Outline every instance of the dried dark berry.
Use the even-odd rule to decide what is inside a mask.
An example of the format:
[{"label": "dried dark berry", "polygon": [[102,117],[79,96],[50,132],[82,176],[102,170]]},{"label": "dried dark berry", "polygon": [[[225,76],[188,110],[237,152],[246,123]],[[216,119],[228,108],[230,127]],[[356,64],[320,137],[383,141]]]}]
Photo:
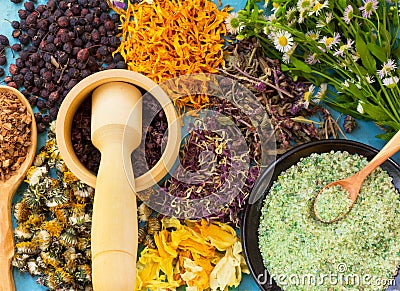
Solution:
[{"label": "dried dark berry", "polygon": [[56,51],[56,46],[52,43],[48,43],[45,45],[45,49],[44,50],[48,52],[53,53]]},{"label": "dried dark berry", "polygon": [[38,29],[45,30],[47,30],[49,26],[49,23],[47,19],[40,19],[37,23],[37,25]]},{"label": "dried dark berry", "polygon": [[53,91],[55,92],[50,93],[48,100],[50,102],[54,103],[59,100],[59,96],[60,97],[58,92],[57,91]]},{"label": "dried dark berry", "polygon": [[84,78],[89,77],[87,76],[91,75],[91,71],[86,69],[85,69],[81,71],[81,77]]},{"label": "dried dark berry", "polygon": [[47,9],[51,10],[52,11],[57,8],[56,1],[54,0],[48,0],[46,4]]},{"label": "dried dark berry", "polygon": [[25,33],[24,33],[22,34],[18,37],[18,38],[21,44],[26,45],[28,45],[30,41],[30,37]]},{"label": "dried dark berry", "polygon": [[7,83],[12,81],[14,79],[10,76],[6,76],[4,79],[4,82]]},{"label": "dried dark berry", "polygon": [[101,39],[101,36],[99,32],[97,31],[99,30],[94,29],[91,34],[91,37],[94,43],[99,43]]},{"label": "dried dark berry", "polygon": [[68,26],[69,24],[69,18],[66,16],[62,16],[58,18],[57,23],[60,27],[64,27],[64,28]]},{"label": "dried dark berry", "polygon": [[11,64],[9,67],[9,71],[12,76],[13,74],[13,76],[18,74],[19,73],[19,69],[15,64]]},{"label": "dried dark berry", "polygon": [[37,96],[31,95],[27,98],[31,106],[36,106],[36,105],[38,98]]},{"label": "dried dark berry", "polygon": [[37,23],[37,21],[39,14],[37,11],[35,11],[33,12],[27,16],[26,20],[26,24],[30,27],[32,27],[36,25]]},{"label": "dried dark berry", "polygon": [[18,15],[20,19],[26,19],[28,15],[28,12],[26,10],[22,9],[21,9],[19,10],[18,11]]},{"label": "dried dark berry", "polygon": [[126,69],[126,63],[124,61],[120,61],[116,64],[116,68],[119,69]]},{"label": "dried dark berry", "polygon": [[13,29],[12,36],[14,38],[19,38],[19,37],[21,34],[22,33],[20,29],[15,29],[14,31]]},{"label": "dried dark berry", "polygon": [[104,25],[105,29],[108,31],[113,31],[115,27],[115,25],[113,21],[109,20],[105,22]]},{"label": "dried dark berry", "polygon": [[5,75],[5,71],[4,68],[0,67],[0,77],[3,77]]},{"label": "dried dark berry", "polygon": [[121,54],[119,53],[118,53],[114,55],[114,62],[116,62],[116,63],[120,61],[123,61],[124,60]]},{"label": "dried dark berry", "polygon": [[28,60],[32,63],[35,64],[39,61],[40,57],[39,57],[38,53],[33,53],[29,56]]},{"label": "dried dark berry", "polygon": [[12,87],[16,89],[18,88],[17,84],[14,82],[9,82],[8,81],[7,86]]},{"label": "dried dark berry", "polygon": [[26,2],[24,3],[24,7],[27,11],[32,12],[35,10],[35,7],[33,2],[29,1],[30,2]]},{"label": "dried dark berry", "polygon": [[45,101],[40,99],[40,100],[37,101],[37,106],[39,110],[47,108],[46,107]]},{"label": "dried dark berry", "polygon": [[0,34],[0,44],[5,46],[9,46],[9,39],[4,35]]},{"label": "dried dark berry", "polygon": [[43,115],[42,117],[42,121],[46,126],[50,124],[49,123],[51,122],[51,119],[49,115]]},{"label": "dried dark berry", "polygon": [[21,57],[19,58],[17,58],[16,61],[16,66],[20,68],[23,68],[25,66],[24,61]]},{"label": "dried dark berry", "polygon": [[36,9],[41,15],[44,19],[45,17],[43,15],[43,14],[46,10],[46,6],[42,4],[40,5],[38,5]]},{"label": "dried dark berry", "polygon": [[52,79],[53,75],[51,71],[46,71],[43,73],[42,74],[43,81],[44,79],[46,82],[50,82]]},{"label": "dried dark berry", "polygon": [[34,28],[29,28],[27,31],[28,36],[32,39],[36,34],[37,32],[38,31]]},{"label": "dried dark berry", "polygon": [[42,80],[39,76],[35,75],[34,76],[33,82],[36,87],[36,88],[41,86],[42,84]]},{"label": "dried dark berry", "polygon": [[66,88],[66,89],[70,90],[78,83],[77,80],[78,79],[72,79],[67,83]]},{"label": "dried dark berry", "polygon": [[17,44],[13,44],[11,47],[12,50],[16,52],[18,52],[22,50],[22,48],[21,44],[15,43]]},{"label": "dried dark berry", "polygon": [[0,55],[0,66],[2,66],[6,64],[7,62],[7,60],[5,56],[4,55]]},{"label": "dried dark berry", "polygon": [[49,109],[49,116],[53,119],[51,120],[55,120],[57,117],[58,111],[57,107],[53,107]]},{"label": "dried dark berry", "polygon": [[18,74],[14,76],[13,75],[13,80],[18,86],[22,86],[24,82],[24,79],[22,74]]},{"label": "dried dark berry", "polygon": [[12,0],[10,1],[17,4],[22,2],[22,0]]},{"label": "dried dark berry", "polygon": [[67,53],[63,51],[57,51],[56,54],[57,61],[61,64],[66,64],[68,60],[69,57]]},{"label": "dried dark berry", "polygon": [[78,51],[77,58],[79,61],[83,62],[87,60],[89,56],[89,50],[86,48],[82,49],[81,49]]},{"label": "dried dark berry", "polygon": [[49,33],[55,34],[59,28],[57,24],[58,23],[51,23],[48,29],[49,31]]},{"label": "dried dark berry", "polygon": [[106,56],[108,53],[108,48],[105,46],[100,46],[97,50],[98,53],[102,56]]},{"label": "dried dark berry", "polygon": [[78,4],[74,4],[76,5],[73,5],[70,9],[73,14],[77,16],[81,14],[81,9],[79,5]]},{"label": "dried dark berry", "polygon": [[24,76],[24,80],[28,82],[29,82],[33,81],[33,77],[34,77],[32,72],[30,71],[28,71]]},{"label": "dried dark berry", "polygon": [[68,42],[64,44],[63,47],[63,51],[68,54],[71,54],[73,48],[71,43]]},{"label": "dried dark berry", "polygon": [[38,133],[42,133],[45,132],[46,128],[46,125],[44,123],[40,122],[41,123],[37,123],[37,131]]},{"label": "dried dark berry", "polygon": [[17,29],[20,27],[20,22],[15,20],[11,22],[11,24],[12,28]]}]

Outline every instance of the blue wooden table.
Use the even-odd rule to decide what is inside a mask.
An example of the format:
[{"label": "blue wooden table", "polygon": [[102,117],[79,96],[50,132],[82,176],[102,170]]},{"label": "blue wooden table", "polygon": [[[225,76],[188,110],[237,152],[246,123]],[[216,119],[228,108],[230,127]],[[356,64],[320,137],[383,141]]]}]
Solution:
[{"label": "blue wooden table", "polygon": [[[358,126],[352,133],[347,136],[348,139],[359,141],[372,146],[378,149],[382,148],[385,142],[374,137],[378,134],[383,132],[378,127],[371,122],[358,121]],[[19,20],[17,11],[23,8],[23,4],[15,4],[8,0],[0,0],[0,34],[3,34],[9,37],[11,45],[16,42],[11,36],[11,34],[13,29],[7,20]],[[26,273],[22,273],[15,269],[13,271],[17,291],[33,291],[46,290],[46,288],[37,284],[34,278]],[[232,290],[249,290],[254,291],[259,289],[250,275],[244,275],[243,279],[239,287]],[[223,5],[229,4],[237,11],[245,6],[247,0],[222,0]],[[15,63],[15,58],[18,58],[16,53],[14,57],[9,49],[7,51],[7,60],[8,64]],[[14,199],[16,201],[22,198],[23,188],[22,186],[17,192]],[[45,134],[39,135],[39,149],[44,143],[46,138]],[[46,0],[38,0],[36,4],[45,4]],[[400,161],[399,157],[397,154],[394,159],[397,163]],[[8,66],[5,66],[7,76],[8,73]],[[332,112],[334,116],[338,116],[338,113]],[[394,288],[390,288],[390,290],[398,290]],[[3,76],[0,80],[1,82],[4,78]]]}]

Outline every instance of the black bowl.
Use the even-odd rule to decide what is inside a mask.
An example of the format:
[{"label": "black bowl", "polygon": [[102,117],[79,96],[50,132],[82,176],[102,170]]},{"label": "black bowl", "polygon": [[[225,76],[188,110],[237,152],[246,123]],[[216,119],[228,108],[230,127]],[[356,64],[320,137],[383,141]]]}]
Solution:
[{"label": "black bowl", "polygon": [[[370,160],[378,153],[377,149],[358,142],[347,140],[336,139],[334,140],[324,140],[303,144],[290,150],[278,158],[275,163],[263,172],[254,187],[245,210],[241,232],[243,247],[247,263],[252,275],[259,287],[263,290],[282,290],[270,276],[264,266],[261,254],[258,245],[258,228],[260,221],[261,210],[266,196],[270,188],[281,172],[287,169],[298,162],[300,158],[308,156],[313,153],[319,153],[330,152],[331,150],[338,151],[346,151],[352,154],[360,154]],[[380,166],[386,170],[393,179],[396,189],[400,190],[400,166],[390,159],[389,159]],[[396,283],[400,279],[400,275],[398,273],[396,277]]]}]

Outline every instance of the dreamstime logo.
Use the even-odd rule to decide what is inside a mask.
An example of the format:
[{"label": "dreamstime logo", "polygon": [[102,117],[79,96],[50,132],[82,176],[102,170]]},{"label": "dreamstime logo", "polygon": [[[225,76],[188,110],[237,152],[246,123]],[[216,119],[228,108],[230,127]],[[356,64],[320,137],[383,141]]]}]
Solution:
[{"label": "dreamstime logo", "polygon": [[[145,187],[140,186],[137,192],[138,197],[154,210],[167,216],[196,219],[216,214],[234,200],[244,186],[253,162],[250,156],[252,149],[248,143],[245,135],[241,129],[244,123],[256,133],[260,142],[259,155],[259,161],[261,169],[272,165],[275,160],[275,139],[272,126],[265,108],[249,90],[232,79],[212,74],[194,74],[181,76],[164,82],[143,95],[143,130],[142,134],[143,140],[151,134],[152,124],[160,115],[161,110],[170,112],[171,104],[157,104],[152,97],[163,92],[172,100],[176,100],[180,98],[196,98],[200,96],[206,96],[224,104],[232,105],[245,116],[246,120],[239,119],[234,113],[227,113],[222,110],[211,107],[197,110],[187,110],[174,120],[169,120],[168,128],[173,128],[181,131],[181,140],[173,142],[176,148],[187,142],[188,137],[204,132],[212,133],[216,138],[215,150],[211,151],[206,145],[198,157],[194,157],[199,166],[194,170],[188,170],[181,164],[177,155],[178,151],[174,152],[175,157],[165,157],[154,166],[165,169],[155,173],[152,181],[147,182]],[[162,188],[156,183],[167,174],[171,178],[183,185],[188,189],[196,189],[200,195],[205,181],[217,179],[213,173],[220,165],[217,157],[222,155],[229,160],[229,167],[224,169],[224,177],[218,177],[219,186],[212,193],[201,198],[179,197],[170,194],[168,189]],[[132,164],[125,163],[126,173],[133,189],[138,189],[138,182],[143,174],[152,170],[139,154],[146,156],[146,148],[143,141],[140,149],[135,151],[131,158]],[[165,133],[161,139],[163,153],[170,152],[169,143],[174,130],[168,131],[165,126]],[[132,142],[132,133],[126,131],[124,135],[124,143]],[[137,121],[137,116],[131,116],[128,123]]]},{"label": "dreamstime logo", "polygon": [[275,281],[280,286],[294,285],[301,286],[351,286],[355,287],[360,286],[371,286],[375,288],[380,288],[388,286],[394,286],[396,283],[394,279],[381,278],[367,274],[361,274],[349,273],[347,265],[344,263],[339,263],[336,267],[336,272],[327,274],[323,273],[317,274],[275,274],[271,276],[265,271],[257,276],[257,281],[260,285],[271,284]]}]

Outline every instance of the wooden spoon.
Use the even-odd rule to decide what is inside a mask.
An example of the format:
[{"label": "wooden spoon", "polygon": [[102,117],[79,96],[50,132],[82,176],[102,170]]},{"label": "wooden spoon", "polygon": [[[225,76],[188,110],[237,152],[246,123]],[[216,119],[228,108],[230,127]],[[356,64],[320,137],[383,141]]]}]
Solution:
[{"label": "wooden spoon", "polygon": [[[341,219],[350,211],[354,204],[357,198],[362,185],[365,179],[370,173],[398,151],[400,150],[400,132],[399,130],[379,152],[363,169],[351,176],[347,178],[332,182],[325,186],[321,190],[317,195],[314,201],[313,207],[314,213],[316,218],[321,221],[327,223],[332,223],[337,221]],[[328,220],[321,218],[321,217],[316,208],[317,201],[319,196],[328,188],[332,187],[337,185],[340,186],[348,192],[348,197],[351,201],[351,203],[347,210],[342,213],[338,216],[332,219]]]},{"label": "wooden spoon", "polygon": [[32,118],[31,129],[31,144],[24,162],[22,163],[20,168],[13,174],[13,176],[4,182],[0,181],[0,272],[1,276],[0,283],[0,290],[2,291],[15,290],[11,269],[11,261],[14,255],[14,243],[12,227],[11,212],[12,199],[17,189],[24,178],[35,157],[37,142],[37,130],[34,115],[31,106],[20,91],[8,86],[0,86],[0,91],[7,90],[16,95],[19,99],[26,107],[28,112],[30,112]]}]

